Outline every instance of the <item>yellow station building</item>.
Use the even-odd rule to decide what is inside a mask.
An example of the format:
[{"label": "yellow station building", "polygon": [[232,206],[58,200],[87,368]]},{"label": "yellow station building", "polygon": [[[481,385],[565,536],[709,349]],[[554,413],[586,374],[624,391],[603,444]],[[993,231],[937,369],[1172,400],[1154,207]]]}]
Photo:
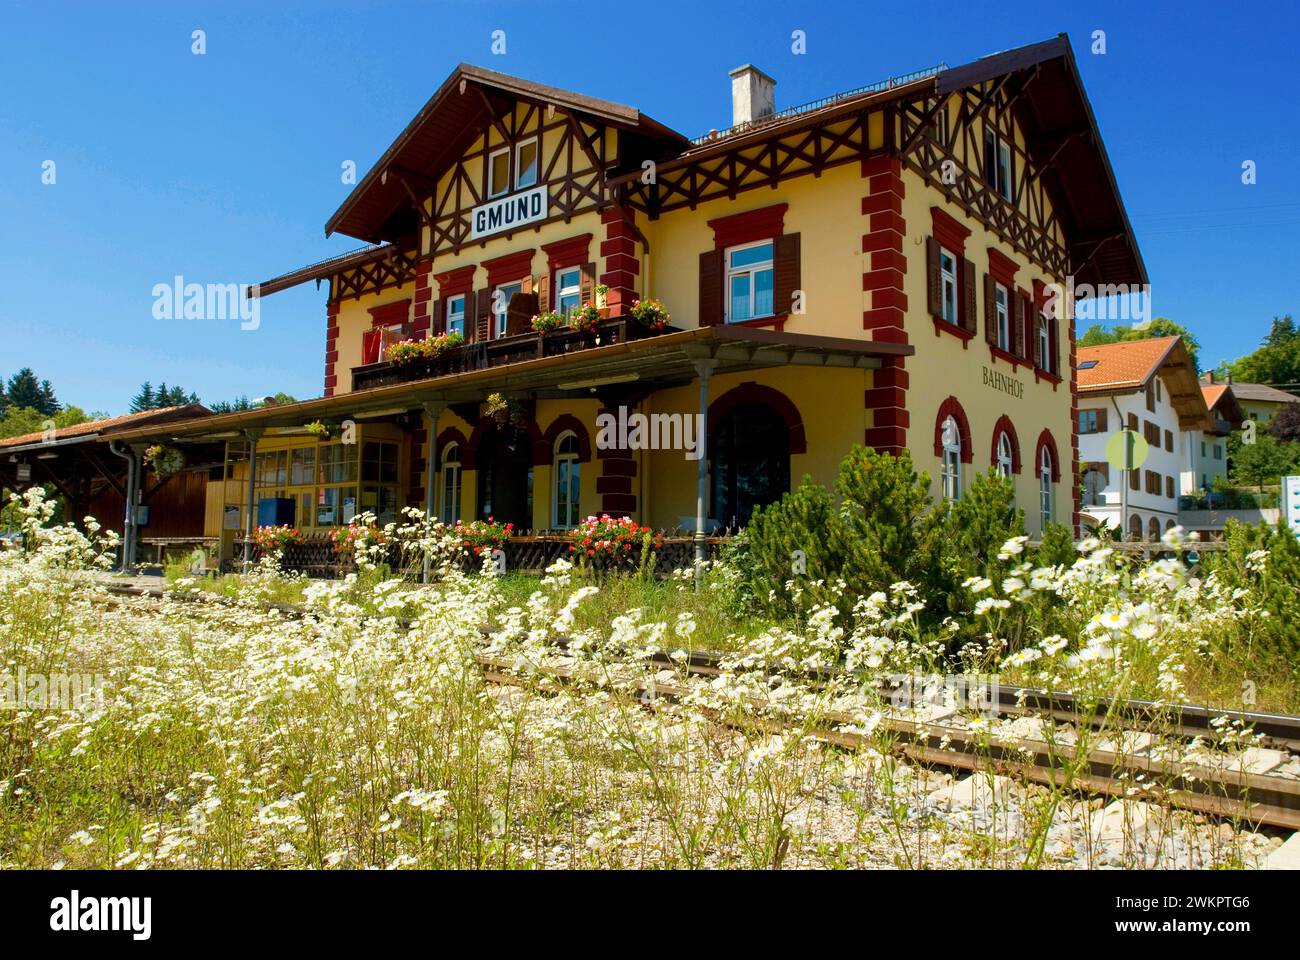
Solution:
[{"label": "yellow station building", "polygon": [[[129,440],[212,447],[227,465],[209,491],[208,533],[232,537],[268,514],[308,531],[339,525],[365,509],[389,521],[403,505],[429,506],[447,521],[491,516],[534,531],[561,530],[594,513],[625,514],[664,530],[735,528],[808,475],[828,485],[853,443],[910,453],[939,498],[959,496],[974,473],[996,466],[1012,476],[1032,533],[1047,520],[1071,524],[1079,511],[1072,304],[1052,297],[1053,288],[1146,283],[1146,273],[1068,42],[1063,36],[952,68],[942,65],[800,106],[777,109],[776,81],[752,65],[731,72],[732,124],[692,140],[637,109],[462,64],[456,68],[325,225],[370,246],[260,284],[260,297],[312,280],[325,285],[322,398],[137,431]],[[592,329],[537,333],[531,319],[589,303],[599,310]],[[395,343],[461,333],[466,342],[435,356],[400,363],[387,353]],[[666,330],[647,329],[632,313],[635,303],[653,298],[672,315]]]}]

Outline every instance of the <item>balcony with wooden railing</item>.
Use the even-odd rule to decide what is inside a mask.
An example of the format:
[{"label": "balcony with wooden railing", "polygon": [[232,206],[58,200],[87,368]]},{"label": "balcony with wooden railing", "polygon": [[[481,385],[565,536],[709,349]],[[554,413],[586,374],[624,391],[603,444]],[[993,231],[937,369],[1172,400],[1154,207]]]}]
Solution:
[{"label": "balcony with wooden railing", "polygon": [[355,391],[452,375],[550,357],[574,354],[595,348],[647,338],[674,331],[671,327],[661,331],[649,330],[631,318],[602,320],[593,331],[566,329],[541,333],[534,331],[464,344],[450,349],[436,357],[399,362],[386,359],[352,368],[352,390]]}]

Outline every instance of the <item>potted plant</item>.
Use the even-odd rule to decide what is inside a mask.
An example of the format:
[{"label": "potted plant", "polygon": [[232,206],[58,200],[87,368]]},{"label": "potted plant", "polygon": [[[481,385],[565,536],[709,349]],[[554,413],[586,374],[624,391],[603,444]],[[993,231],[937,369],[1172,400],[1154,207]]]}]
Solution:
[{"label": "potted plant", "polygon": [[607,297],[609,289],[608,285],[602,283],[596,285],[594,289],[595,295],[595,305],[601,318],[606,320],[609,315],[609,309],[607,301]]},{"label": "potted plant", "polygon": [[308,434],[315,437],[319,440],[326,441],[330,439],[332,429],[330,424],[317,420],[305,425],[305,429]]},{"label": "potted plant", "polygon": [[672,318],[660,300],[654,299],[635,301],[631,309],[631,314],[642,328],[661,334],[668,326]]},{"label": "potted plant", "polygon": [[588,301],[571,311],[568,318],[568,326],[572,329],[590,335],[596,335],[602,318],[597,307]]},{"label": "potted plant", "polygon": [[540,333],[548,333],[564,328],[566,324],[565,318],[557,312],[548,311],[532,317],[531,324],[533,330]]},{"label": "potted plant", "polygon": [[396,364],[405,364],[436,359],[456,347],[463,345],[465,336],[457,331],[417,340],[404,340],[389,346],[385,358]]}]

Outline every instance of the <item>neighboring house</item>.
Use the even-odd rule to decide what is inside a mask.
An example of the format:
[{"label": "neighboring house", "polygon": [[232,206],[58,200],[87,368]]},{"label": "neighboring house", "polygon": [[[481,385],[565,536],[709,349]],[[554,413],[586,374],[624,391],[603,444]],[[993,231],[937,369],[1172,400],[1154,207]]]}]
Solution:
[{"label": "neighboring house", "polygon": [[[1155,539],[1178,522],[1179,477],[1185,458],[1186,433],[1211,429],[1210,417],[1191,358],[1180,337],[1165,337],[1080,348],[1077,354],[1079,454],[1083,471],[1083,512],[1103,524],[1124,529],[1127,538]],[[1139,433],[1147,443],[1149,456],[1139,469],[1128,472],[1127,490],[1121,489],[1125,478],[1107,462],[1106,443],[1113,434],[1126,427]],[[1127,519],[1121,515],[1127,493]]]},{"label": "neighboring house", "polygon": [[1235,395],[1235,386],[1229,383],[1211,384],[1202,382],[1200,389],[1208,411],[1210,429],[1190,431],[1183,438],[1184,457],[1180,492],[1185,495],[1201,492],[1210,493],[1219,478],[1226,479],[1228,474],[1227,437],[1242,425],[1245,415]]},{"label": "neighboring house", "polygon": [[[975,472],[997,467],[1012,477],[1031,532],[1076,519],[1072,316],[1048,316],[1054,285],[1142,284],[1146,273],[1065,35],[953,68],[940,67],[777,112],[773,79],[749,65],[731,72],[732,126],[694,140],[627,106],[465,65],[456,68],[325,225],[373,246],[261,283],[262,297],[311,280],[326,283],[323,398],[212,418],[166,433],[180,445],[226,438],[226,506],[248,530],[263,504],[310,533],[323,531],[366,509],[390,521],[404,505],[429,506],[446,521],[492,516],[522,529],[563,530],[591,514],[628,515],[659,528],[737,526],[809,475],[828,486],[854,443],[911,455],[939,497],[960,497]],[[533,315],[592,303],[602,307],[590,330],[532,331]],[[468,341],[436,357],[402,363],[389,358],[392,343],[450,333]],[[638,300],[660,299],[673,316],[666,332],[644,327],[631,314]],[[305,430],[318,419],[336,426],[327,439]],[[694,444],[696,417],[708,437],[705,457]],[[252,457],[254,482],[231,498]]]},{"label": "neighboring house", "polygon": [[1263,384],[1247,383],[1236,381],[1231,378],[1221,379],[1212,371],[1208,371],[1201,376],[1202,383],[1209,385],[1229,385],[1245,417],[1256,421],[1262,426],[1267,425],[1283,406],[1292,403],[1300,403],[1300,396]]}]

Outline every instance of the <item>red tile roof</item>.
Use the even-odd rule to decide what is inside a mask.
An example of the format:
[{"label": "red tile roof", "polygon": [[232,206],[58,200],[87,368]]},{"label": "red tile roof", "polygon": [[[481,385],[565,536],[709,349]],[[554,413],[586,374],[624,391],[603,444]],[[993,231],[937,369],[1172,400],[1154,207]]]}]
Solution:
[{"label": "red tile roof", "polygon": [[1178,337],[1172,336],[1077,348],[1078,388],[1080,393],[1101,390],[1135,389],[1144,386],[1179,341]]},{"label": "red tile roof", "polygon": [[[55,430],[55,440],[60,441],[80,436],[93,435],[132,425],[143,425],[153,419],[174,419],[176,413],[191,412],[195,416],[204,416],[211,413],[199,403],[148,410],[124,415],[85,422],[65,427],[60,427]],[[44,432],[34,432],[13,437],[0,439],[0,449],[42,442],[45,436]]]}]

